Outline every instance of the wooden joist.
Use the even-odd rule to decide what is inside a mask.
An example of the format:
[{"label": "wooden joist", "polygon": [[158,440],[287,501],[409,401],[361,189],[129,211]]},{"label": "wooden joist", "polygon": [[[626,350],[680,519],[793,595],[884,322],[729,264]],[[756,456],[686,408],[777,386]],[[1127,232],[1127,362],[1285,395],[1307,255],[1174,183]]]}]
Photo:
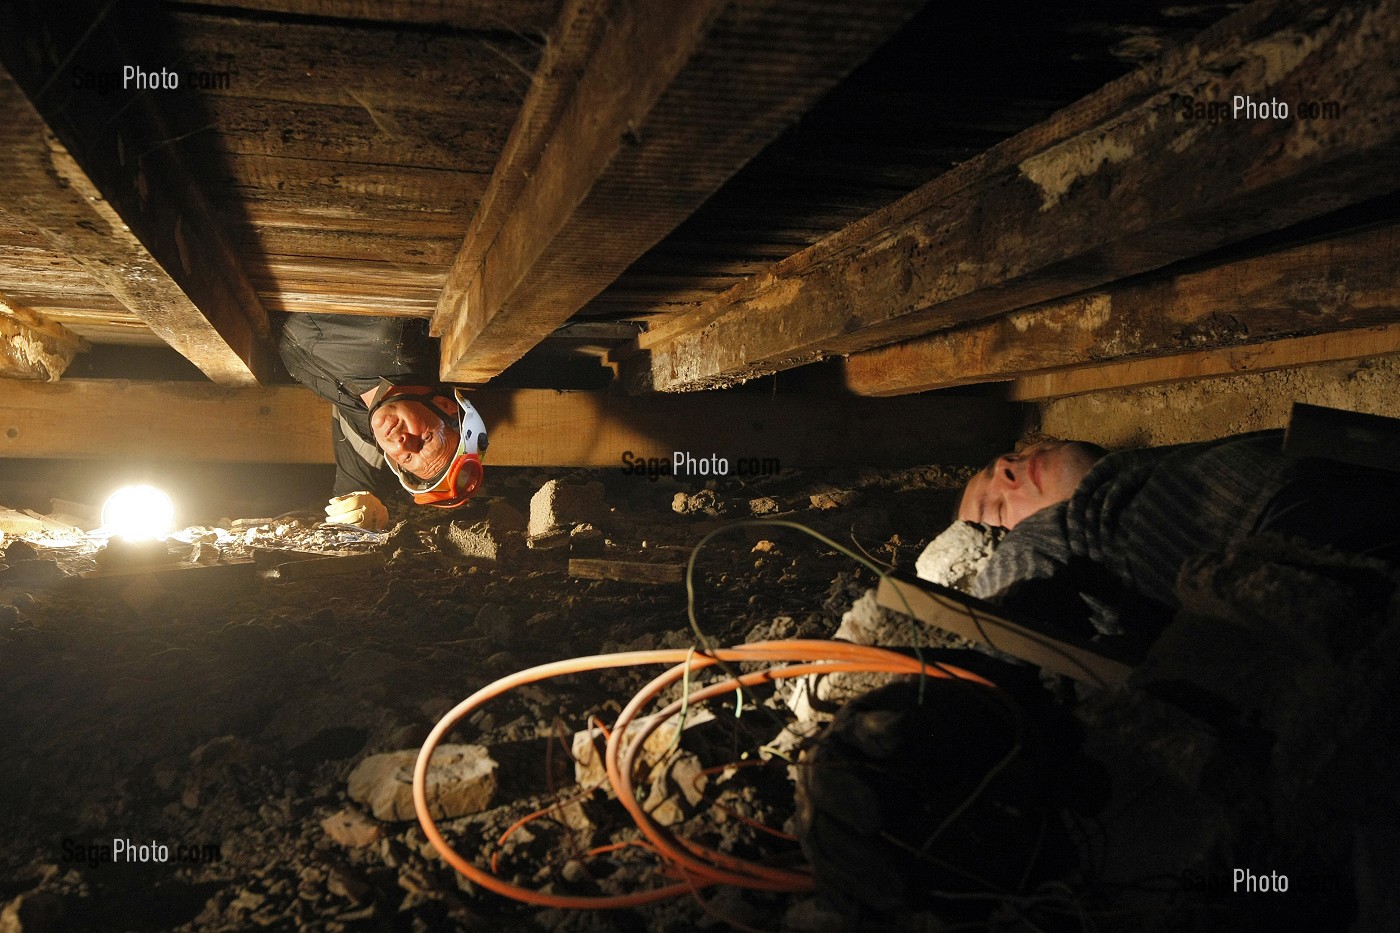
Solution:
[{"label": "wooden joist", "polygon": [[1189,352],[1162,357],[1107,363],[1024,377],[1011,383],[1007,396],[1018,401],[1035,401],[1116,389],[1123,389],[1221,376],[1236,375],[1400,353],[1400,322],[1293,338],[1287,338],[1227,348]]},{"label": "wooden joist", "polygon": [[693,212],[732,175],[919,8],[918,0],[872,0],[856,6],[785,0],[694,0],[682,4],[648,0],[574,0],[568,3],[438,304],[433,330],[442,337],[442,376],[451,381],[483,382],[498,374],[607,286],[634,261]]},{"label": "wooden joist", "polygon": [[66,6],[61,12],[38,0],[25,0],[0,7],[0,123],[6,135],[7,164],[0,176],[0,205],[23,228],[38,231],[61,252],[75,259],[95,280],[218,384],[255,385],[270,371],[271,357],[267,317],[237,260],[220,233],[207,202],[172,146],[157,143],[168,139],[149,94],[123,96],[121,107],[100,92],[75,86],[69,70],[58,71],[55,64],[67,62],[91,72],[116,72],[132,59],[94,5],[91,20]]},{"label": "wooden joist", "polygon": [[75,459],[107,458],[140,460],[311,463],[331,463],[330,406],[300,387],[232,388],[201,383],[66,379],[53,384],[9,381],[3,383],[5,406],[0,412],[0,457]]},{"label": "wooden joist", "polygon": [[[299,17],[316,17],[334,20],[358,20],[396,24],[408,23],[426,26],[443,26],[461,30],[542,35],[553,22],[561,3],[557,0],[238,0],[238,9],[277,14],[293,14]],[[185,6],[229,7],[229,0],[186,0]]]},{"label": "wooden joist", "polygon": [[[1040,386],[1109,385],[1106,372],[1133,373],[1132,359],[1213,351],[1198,361],[1142,365],[1142,378],[1177,367],[1211,370],[1207,360],[1233,360],[1256,370],[1264,360],[1283,366],[1300,347],[1343,346],[1339,341],[1296,343],[1272,349],[1253,345],[1276,338],[1400,321],[1400,284],[1394,271],[1400,264],[1400,227],[1387,225],[1188,273],[1116,286],[1014,312],[1000,317],[848,357],[843,365],[846,388],[861,395],[889,396],[974,383],[1023,379],[1014,392],[1021,399]],[[1320,361],[1304,350],[1295,363]],[[1044,381],[1025,378],[1055,372]],[[1095,373],[1072,374],[1081,368]]]},{"label": "wooden joist", "polygon": [[76,352],[84,346],[84,341],[65,327],[46,320],[32,310],[0,294],[0,378],[55,381],[63,374]]},{"label": "wooden joist", "polygon": [[[1400,9],[1394,0],[1324,7],[1288,0],[1259,0],[1199,37],[956,168],[901,200],[640,338],[623,365],[630,390],[682,391],[728,384],[832,355],[856,352],[1074,294],[1400,188]],[[1269,111],[1228,114],[1237,97]],[[1194,104],[1224,106],[1227,115],[1213,120]],[[1280,104],[1289,106],[1289,118],[1275,118]]]},{"label": "wooden joist", "polygon": [[[724,393],[636,399],[619,393],[481,390],[471,394],[490,431],[488,466],[579,466],[616,468],[643,484],[670,473],[674,452],[690,453],[692,480],[742,481],[781,471],[850,462],[855,450],[862,464],[977,464],[1010,446],[1021,427],[1020,407],[991,399],[923,397],[875,399]],[[54,384],[14,381],[2,384],[6,404],[0,411],[0,457],[307,463],[331,463],[330,406],[303,388],[234,389],[195,383],[68,379]],[[728,474],[715,475],[721,458]]]}]

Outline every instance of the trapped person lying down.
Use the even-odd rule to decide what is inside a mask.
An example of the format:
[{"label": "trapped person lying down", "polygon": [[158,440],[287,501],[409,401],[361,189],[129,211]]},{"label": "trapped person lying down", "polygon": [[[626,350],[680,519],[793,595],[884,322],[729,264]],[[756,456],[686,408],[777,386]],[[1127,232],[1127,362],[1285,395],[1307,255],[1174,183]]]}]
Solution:
[{"label": "trapped person lying down", "polygon": [[1320,459],[1294,459],[1281,453],[1282,431],[1265,431],[1198,443],[1106,453],[1095,445],[1072,441],[1045,441],[995,459],[969,481],[959,505],[958,519],[1010,529],[973,585],[974,596],[1065,622],[1087,622],[1099,633],[1120,634],[1127,628],[1159,627],[1177,606],[1176,579],[1183,562],[1196,555],[1221,550],[1252,534],[1271,532],[1395,562],[1400,559],[1400,473],[1363,468]]}]

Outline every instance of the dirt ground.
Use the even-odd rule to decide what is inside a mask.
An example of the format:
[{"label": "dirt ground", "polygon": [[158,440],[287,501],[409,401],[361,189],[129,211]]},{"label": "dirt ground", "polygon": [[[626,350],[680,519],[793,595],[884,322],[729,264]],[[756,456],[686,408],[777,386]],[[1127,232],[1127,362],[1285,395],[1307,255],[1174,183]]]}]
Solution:
[{"label": "dirt ground", "polygon": [[[185,569],[160,573],[99,567],[90,547],[34,548],[10,540],[0,581],[0,906],[8,902],[0,930],[593,930],[1274,929],[1271,912],[1221,894],[1220,833],[1251,825],[1231,809],[1257,803],[1247,792],[1224,804],[1170,772],[1202,760],[1197,748],[1152,754],[1201,730],[1157,728],[1178,715],[1155,705],[1102,703],[1055,684],[1057,702],[1083,707],[1090,749],[1114,780],[1111,802],[1076,837],[1084,865],[1031,899],[1008,898],[961,924],[947,924],[921,906],[884,915],[843,913],[831,898],[718,888],[624,912],[568,911],[520,904],[476,887],[441,861],[414,820],[375,821],[347,797],[347,776],[370,754],[418,747],[443,712],[495,678],[557,658],[692,644],[683,585],[572,578],[570,556],[678,565],[708,532],[755,513],[801,521],[880,562],[908,571],[925,544],[945,526],[963,471],[932,466],[895,472],[851,471],[732,484],[673,509],[675,494],[700,488],[582,471],[564,479],[603,482],[605,508],[595,530],[553,550],[527,549],[518,529],[534,492],[556,472],[493,470],[489,489],[464,512],[417,516],[382,537],[319,527],[313,512],[197,530],[172,552]],[[607,724],[654,670],[628,669],[577,675],[521,689],[477,712],[449,740],[485,746],[498,763],[496,797],[485,812],[443,822],[459,851],[484,867],[513,821],[577,791],[568,739],[595,715]],[[828,637],[876,575],[822,544],[785,529],[745,527],[717,537],[697,558],[697,617],[710,638],[725,645],[766,638]],[[711,773],[703,800],[683,803],[682,833],[745,859],[801,862],[798,845],[752,826],[790,827],[795,805],[786,763],[752,765],[788,714],[758,691],[746,716],[715,703],[716,719],[684,743]],[[585,858],[584,852],[636,837],[618,806],[598,790],[582,805],[583,818],[544,817],[514,832],[500,851],[499,873],[523,885],[561,893],[621,893],[672,882],[638,846]],[[461,531],[484,522],[502,531],[495,558],[464,552]],[[103,851],[118,842],[167,846],[169,861],[122,861]],[[285,568],[299,550],[343,558],[305,575]],[[336,835],[324,823],[355,810],[363,836]]]}]

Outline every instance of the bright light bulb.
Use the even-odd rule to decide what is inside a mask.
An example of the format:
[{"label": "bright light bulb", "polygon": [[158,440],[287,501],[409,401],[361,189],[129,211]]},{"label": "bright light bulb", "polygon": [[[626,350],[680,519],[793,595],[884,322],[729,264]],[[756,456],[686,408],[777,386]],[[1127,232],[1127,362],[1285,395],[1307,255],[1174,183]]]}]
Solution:
[{"label": "bright light bulb", "polygon": [[173,523],[174,511],[173,504],[168,495],[156,488],[148,485],[138,485],[123,488],[112,494],[103,505],[101,516],[103,526],[110,533],[128,540],[138,540],[158,538],[168,533]]}]

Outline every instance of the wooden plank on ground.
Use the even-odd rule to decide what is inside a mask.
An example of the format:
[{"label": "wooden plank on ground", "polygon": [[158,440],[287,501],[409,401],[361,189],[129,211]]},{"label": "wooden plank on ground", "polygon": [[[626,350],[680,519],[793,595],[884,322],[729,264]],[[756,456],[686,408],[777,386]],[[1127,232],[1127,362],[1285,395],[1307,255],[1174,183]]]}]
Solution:
[{"label": "wooden plank on ground", "polygon": [[873,50],[922,5],[918,0],[870,0],[860,5],[784,0],[695,0],[685,3],[656,3],[649,0],[576,0],[568,4],[441,298],[434,319],[434,333],[442,335],[442,377],[456,382],[483,382],[500,373],[606,287],[634,261],[689,216],[732,175]]},{"label": "wooden plank on ground", "polygon": [[73,85],[68,69],[55,69],[71,49],[81,52],[73,67],[120,73],[121,65],[132,60],[94,5],[90,21],[68,5],[59,13],[53,4],[25,0],[0,6],[0,125],[5,126],[7,159],[0,181],[0,204],[26,227],[40,231],[55,248],[77,261],[99,283],[217,383],[235,385],[256,384],[272,370],[268,318],[197,186],[173,146],[151,144],[169,138],[149,94],[126,93],[113,97]]},{"label": "wooden plank on ground", "polygon": [[1035,401],[1094,392],[1160,384],[1195,379],[1266,371],[1400,353],[1400,323],[1396,323],[1205,351],[1110,363],[1025,377],[1011,383],[1007,397],[1019,401]]},{"label": "wooden plank on ground", "polygon": [[683,581],[685,566],[681,564],[667,564],[599,559],[574,558],[569,560],[568,575],[575,578],[649,584],[675,584]]},{"label": "wooden plank on ground", "polygon": [[[979,464],[1009,447],[1022,428],[1022,408],[998,400],[933,396],[875,399],[726,392],[636,399],[617,392],[558,392],[550,390],[478,390],[471,396],[491,432],[487,466],[582,466],[615,468],[645,484],[680,451],[693,457],[692,476],[739,483],[760,476],[823,465]],[[192,383],[68,379],[54,384],[14,381],[2,383],[6,404],[0,411],[0,456],[38,458],[124,458],[150,460],[312,463],[330,463],[330,406],[302,387],[235,389]],[[716,466],[720,457],[729,471],[725,476],[699,475],[701,458]]]},{"label": "wooden plank on ground", "polygon": [[[1400,186],[1400,4],[1387,0],[1323,7],[1290,0],[1258,0],[1185,45],[956,168],[908,196],[640,338],[623,365],[630,391],[683,391],[724,385],[834,355],[852,353],[1075,294],[1392,191]],[[1257,112],[1213,120],[1200,116],[1193,103],[1231,105],[1236,96],[1256,104],[1288,104],[1292,117],[1280,120]]]},{"label": "wooden plank on ground", "polygon": [[843,364],[845,386],[858,394],[886,396],[982,382],[999,381],[1162,354],[1225,348],[1318,331],[1333,331],[1400,320],[1400,284],[1394,271],[1400,263],[1400,227],[1387,225],[1180,275],[1113,287],[1030,308],[911,341],[852,355]]},{"label": "wooden plank on ground", "polygon": [[1090,685],[1115,689],[1125,685],[1132,669],[1129,665],[1082,645],[1055,638],[1004,617],[996,608],[959,592],[927,583],[914,584],[885,577],[877,590],[877,601],[883,608],[915,617],[928,624],[1012,655],[1030,663]]},{"label": "wooden plank on ground", "polygon": [[384,569],[384,554],[377,552],[361,554],[289,560],[260,573],[264,578],[280,582],[294,582],[312,579],[317,579],[349,573],[364,574],[374,574]]}]

